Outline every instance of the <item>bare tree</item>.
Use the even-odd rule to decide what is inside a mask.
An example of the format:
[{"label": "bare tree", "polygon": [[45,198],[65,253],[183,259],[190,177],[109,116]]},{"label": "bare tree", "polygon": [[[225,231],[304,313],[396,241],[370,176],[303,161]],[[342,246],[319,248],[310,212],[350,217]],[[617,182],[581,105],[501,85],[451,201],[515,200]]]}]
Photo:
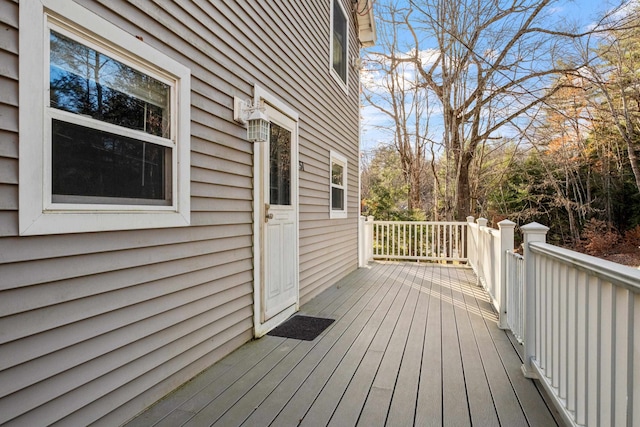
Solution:
[{"label": "bare tree", "polygon": [[[392,118],[396,128],[396,145],[402,150],[410,133],[406,121],[406,106],[411,104],[402,92],[410,91],[415,100],[422,89],[422,99],[429,100],[438,113],[431,116],[429,124],[421,128],[441,132],[436,143],[422,131],[423,138],[441,159],[441,166],[445,169],[442,184],[444,211],[446,219],[461,219],[472,213],[476,207],[471,192],[471,167],[482,146],[492,139],[501,137],[507,128],[527,120],[526,113],[562,88],[556,77],[582,68],[587,62],[577,54],[580,40],[595,31],[601,31],[600,27],[582,33],[568,26],[561,17],[554,17],[554,7],[560,4],[560,0],[410,0],[404,3],[390,0],[378,7],[379,21],[394,29],[388,31],[374,56],[377,62],[387,67],[391,108],[380,108]],[[407,68],[416,75],[407,88],[392,75],[406,77]],[[380,107],[379,99],[369,94],[365,97],[373,105]],[[415,144],[413,150],[425,148]]]},{"label": "bare tree", "polygon": [[425,210],[425,171],[428,155],[434,151],[431,146],[432,142],[429,136],[429,124],[430,108],[428,95],[422,87],[414,64],[406,60],[408,55],[402,52],[402,28],[396,23],[396,18],[402,17],[402,12],[395,4],[389,3],[380,7],[384,20],[378,26],[378,46],[384,51],[384,55],[372,53],[366,57],[366,67],[363,88],[363,95],[367,104],[379,112],[383,118],[378,124],[378,128],[389,131],[389,142],[397,151],[400,157],[402,171],[409,191],[408,198],[408,211]]},{"label": "bare tree", "polygon": [[605,31],[598,33],[596,49],[590,49],[588,42],[583,51],[584,58],[595,58],[588,61],[588,65],[579,71],[581,77],[590,81],[600,95],[596,101],[610,117],[612,124],[618,132],[626,145],[628,158],[635,180],[636,187],[640,193],[640,15],[640,2],[634,1],[628,5],[617,9],[603,20]]}]

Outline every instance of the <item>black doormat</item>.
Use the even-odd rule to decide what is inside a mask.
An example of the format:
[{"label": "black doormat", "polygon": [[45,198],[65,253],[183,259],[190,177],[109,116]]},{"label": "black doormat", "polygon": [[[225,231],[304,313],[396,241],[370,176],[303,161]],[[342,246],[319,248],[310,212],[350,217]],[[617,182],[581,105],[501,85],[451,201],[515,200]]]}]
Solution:
[{"label": "black doormat", "polygon": [[277,327],[270,331],[267,335],[310,341],[315,339],[319,334],[335,321],[335,319],[313,317],[300,315],[296,315]]}]

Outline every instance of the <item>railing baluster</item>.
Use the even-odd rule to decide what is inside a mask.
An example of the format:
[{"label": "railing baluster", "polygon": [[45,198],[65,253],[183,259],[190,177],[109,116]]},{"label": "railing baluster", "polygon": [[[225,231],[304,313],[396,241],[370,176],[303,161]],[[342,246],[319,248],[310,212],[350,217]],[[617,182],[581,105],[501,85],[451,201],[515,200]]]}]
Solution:
[{"label": "railing baluster", "polygon": [[633,355],[633,338],[631,334],[633,329],[628,320],[632,318],[632,311],[633,295],[629,290],[619,287],[615,287],[614,302],[614,331],[615,353],[612,358],[612,362],[615,369],[612,410],[614,415],[613,426],[625,426],[629,424],[630,419],[627,413],[627,405],[631,405],[631,399],[627,400],[628,394],[628,389],[633,386],[631,379],[629,368]]},{"label": "railing baluster", "polygon": [[432,230],[432,256],[436,258],[439,258],[438,243],[438,237],[440,225],[438,224],[434,224]]},{"label": "railing baluster", "polygon": [[598,396],[599,390],[598,371],[600,348],[599,323],[600,319],[599,305],[600,291],[600,286],[599,279],[594,277],[589,279],[587,320],[588,324],[587,345],[587,351],[586,355],[587,359],[587,425],[597,425],[599,421],[598,418]]},{"label": "railing baluster", "polygon": [[[633,386],[640,384],[640,351],[634,351],[640,344],[640,327],[634,327],[631,341],[629,344],[630,351],[629,373],[629,377],[632,381],[628,388],[627,397],[628,395],[628,415],[629,421],[628,425],[636,426],[640,425],[640,391]],[[632,298],[631,311],[632,325],[640,325],[640,293],[635,293]]]},{"label": "railing baluster", "polygon": [[401,255],[406,256],[407,254],[407,224],[403,224],[402,228],[403,232],[403,254]]},{"label": "railing baluster", "polygon": [[577,277],[577,323],[576,327],[577,331],[576,338],[577,343],[576,348],[576,395],[577,401],[575,418],[577,423],[583,425],[586,423],[587,399],[587,378],[588,370],[587,363],[588,341],[587,307],[588,297],[588,286],[586,273],[582,272],[578,272]]},{"label": "railing baluster", "polygon": [[[544,278],[538,282],[538,286],[536,286],[536,303],[535,305],[537,310],[536,317],[536,334],[535,338],[536,342],[535,350],[535,354],[540,355],[539,364],[543,367],[544,360],[542,360],[544,355],[545,355],[542,343],[543,343],[543,322],[545,310],[543,304],[543,291],[541,282],[546,283]],[[543,273],[540,264],[544,261],[541,257],[535,256],[536,272],[536,277],[543,277]]]},{"label": "railing baluster", "polygon": [[553,376],[552,385],[557,388],[559,385],[559,375],[560,371],[559,367],[560,361],[560,325],[563,325],[560,322],[560,287],[561,289],[560,274],[561,267],[558,262],[554,262],[552,272],[552,292],[550,292],[552,301],[551,312],[551,324],[550,322],[551,342],[550,351],[551,355],[550,359],[552,376]]},{"label": "railing baluster", "polygon": [[390,230],[391,225],[389,224],[386,225],[387,230],[387,234],[386,249],[385,255],[390,255],[389,249],[389,245],[391,240],[391,228]]},{"label": "railing baluster", "polygon": [[567,272],[566,313],[566,348],[564,369],[566,369],[565,380],[567,407],[570,411],[575,411],[576,405],[576,395],[575,391],[576,385],[576,379],[575,366],[576,352],[577,320],[576,316],[577,302],[577,285],[576,283],[577,273],[575,269],[569,268]]},{"label": "railing baluster", "polygon": [[613,352],[614,351],[612,338],[615,334],[612,316],[614,315],[613,294],[613,285],[609,282],[604,281],[600,285],[601,290],[600,301],[600,311],[601,315],[600,319],[599,364],[598,369],[600,373],[599,400],[599,425],[604,426],[606,425],[613,426],[613,418],[612,407],[613,393],[612,386],[614,365]]}]

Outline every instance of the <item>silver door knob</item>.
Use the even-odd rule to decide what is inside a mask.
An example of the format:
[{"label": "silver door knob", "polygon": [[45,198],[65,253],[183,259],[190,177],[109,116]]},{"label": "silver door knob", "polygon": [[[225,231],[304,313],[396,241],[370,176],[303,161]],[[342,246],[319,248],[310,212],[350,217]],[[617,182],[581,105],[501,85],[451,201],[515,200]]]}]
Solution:
[{"label": "silver door knob", "polygon": [[267,222],[274,217],[273,214],[268,212],[270,208],[270,204],[266,203],[265,204],[265,222]]}]

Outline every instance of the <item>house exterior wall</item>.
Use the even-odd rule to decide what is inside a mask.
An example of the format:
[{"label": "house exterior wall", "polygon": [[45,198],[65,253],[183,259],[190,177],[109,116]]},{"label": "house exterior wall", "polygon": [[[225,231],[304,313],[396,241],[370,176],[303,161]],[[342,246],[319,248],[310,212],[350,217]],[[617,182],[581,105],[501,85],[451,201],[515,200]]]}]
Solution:
[{"label": "house exterior wall", "polygon": [[[299,113],[299,159],[305,166],[299,174],[299,213],[300,303],[304,303],[357,267],[359,84],[357,70],[348,66],[348,92],[338,85],[329,70],[331,0],[295,2],[231,1],[168,2],[164,1],[76,0],[83,6],[191,69],[191,223],[188,227],[20,237],[18,225],[19,145],[31,142],[19,140],[19,95],[19,77],[19,2],[0,0],[0,424],[43,425],[59,421],[71,425],[118,425],[253,337],[253,258],[253,146],[245,139],[247,131],[233,120],[233,97],[251,98],[254,84],[274,93]],[[329,150],[336,150],[348,159],[348,218],[329,219]],[[349,56],[358,56],[357,26],[349,16]],[[351,3],[343,0],[347,11]]]}]

